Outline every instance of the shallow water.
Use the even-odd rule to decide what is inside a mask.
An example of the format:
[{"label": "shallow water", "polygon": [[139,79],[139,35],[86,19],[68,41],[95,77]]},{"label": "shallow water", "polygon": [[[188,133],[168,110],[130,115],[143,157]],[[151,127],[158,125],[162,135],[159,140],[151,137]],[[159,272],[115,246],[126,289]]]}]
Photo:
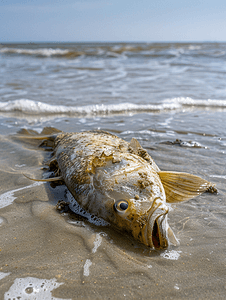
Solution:
[{"label": "shallow water", "polygon": [[[0,196],[0,298],[9,299],[20,297],[24,299],[184,299],[225,299],[226,291],[225,229],[226,223],[225,169],[226,139],[225,131],[226,97],[225,80],[226,76],[226,44],[180,44],[54,44],[0,45],[0,171],[1,175]],[[38,148],[15,140],[12,136],[21,128],[35,129],[40,132],[44,126],[52,126],[65,131],[79,131],[95,129],[107,130],[128,141],[134,136],[150,154],[162,170],[181,171],[198,175],[216,184],[219,191],[217,195],[206,193],[185,203],[171,206],[169,214],[169,223],[180,242],[180,246],[161,251],[152,251],[134,241],[131,237],[112,230],[111,226],[93,222],[90,215],[82,214],[61,213],[56,210],[57,200],[66,200],[70,195],[64,187],[42,182],[30,182],[22,173],[38,178],[43,177],[42,162],[50,154]]]}]

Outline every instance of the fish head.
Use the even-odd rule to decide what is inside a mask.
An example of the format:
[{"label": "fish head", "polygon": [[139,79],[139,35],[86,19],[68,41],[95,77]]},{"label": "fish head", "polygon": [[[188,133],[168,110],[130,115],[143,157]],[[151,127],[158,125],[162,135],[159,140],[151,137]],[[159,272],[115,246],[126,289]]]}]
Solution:
[{"label": "fish head", "polygon": [[[169,244],[169,226],[167,220],[167,216],[169,209],[166,203],[166,199],[165,192],[160,179],[156,171],[150,166],[146,164],[143,166],[138,166],[136,161],[121,160],[120,164],[114,164],[110,163],[101,168],[96,169],[94,181],[94,185],[100,192],[97,196],[102,198],[102,201],[94,201],[102,204],[101,212],[100,216],[110,223],[121,230],[130,233],[135,239],[149,247],[156,249],[166,248]],[[176,239],[172,233],[173,237]]]},{"label": "fish head", "polygon": [[141,203],[138,208],[137,200],[131,199],[121,199],[116,201],[113,206],[114,212],[114,222],[117,227],[131,233],[134,238],[143,244],[147,246],[155,249],[159,249],[168,247],[169,243],[168,236],[168,230],[169,226],[167,220],[167,216],[169,208],[161,199],[155,199],[151,204],[150,209],[145,209],[145,205]]}]

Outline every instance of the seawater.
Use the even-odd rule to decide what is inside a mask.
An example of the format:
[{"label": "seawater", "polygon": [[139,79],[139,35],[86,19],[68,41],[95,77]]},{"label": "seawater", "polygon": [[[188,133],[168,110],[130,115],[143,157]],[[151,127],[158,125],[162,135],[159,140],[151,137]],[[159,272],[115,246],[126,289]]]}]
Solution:
[{"label": "seawater", "polygon": [[[226,141],[225,129],[226,125],[226,43],[56,43],[0,44],[0,170],[1,177],[0,194],[0,295],[5,299],[20,297],[27,299],[38,297],[47,299],[156,299],[224,299],[226,292],[225,278],[226,274],[225,249],[226,245],[225,228],[226,224],[225,169]],[[42,166],[49,153],[11,138],[22,127],[40,132],[46,126],[52,126],[64,131],[73,132],[97,129],[106,130],[128,141],[135,137],[150,154],[162,170],[187,172],[198,175],[216,184],[219,194],[204,194],[185,203],[170,206],[169,223],[180,241],[180,246],[161,251],[152,251],[133,241],[129,236],[113,231],[109,225],[102,224],[78,208],[78,215],[57,213],[55,206],[58,200],[67,200],[70,195],[64,186],[55,186],[51,184],[34,184],[21,174],[25,173],[35,178],[43,178]]]}]

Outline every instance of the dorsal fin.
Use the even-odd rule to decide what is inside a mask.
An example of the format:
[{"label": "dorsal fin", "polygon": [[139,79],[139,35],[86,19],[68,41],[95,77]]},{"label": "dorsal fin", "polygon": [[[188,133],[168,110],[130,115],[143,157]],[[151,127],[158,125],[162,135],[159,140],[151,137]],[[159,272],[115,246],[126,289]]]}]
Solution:
[{"label": "dorsal fin", "polygon": [[175,203],[179,202],[186,201],[195,197],[210,189],[210,188],[214,186],[212,183],[205,180],[197,176],[187,173],[173,172],[169,172],[161,171],[158,173],[159,175],[162,183],[166,194],[166,201],[170,203]]},{"label": "dorsal fin", "polygon": [[142,147],[138,141],[136,140],[138,139],[132,138],[129,144],[129,146],[133,149],[135,153],[138,152],[139,149],[142,148]]},{"label": "dorsal fin", "polygon": [[158,172],[159,170],[158,166],[156,165],[154,161],[150,155],[140,144],[137,140],[138,139],[132,138],[129,144],[129,145],[128,149],[130,153],[132,153],[141,157],[145,160]]}]

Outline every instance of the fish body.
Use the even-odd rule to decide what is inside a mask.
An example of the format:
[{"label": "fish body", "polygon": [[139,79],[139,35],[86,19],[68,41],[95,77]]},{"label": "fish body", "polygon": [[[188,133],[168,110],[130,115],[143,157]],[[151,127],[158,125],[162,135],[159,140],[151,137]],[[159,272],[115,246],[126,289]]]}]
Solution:
[{"label": "fish body", "polygon": [[[148,153],[138,146],[136,142],[129,143],[109,133],[96,131],[98,132],[89,132],[62,134],[57,137],[55,143],[54,155],[65,183],[77,202],[87,211],[132,234],[134,238],[151,247],[157,246],[166,247],[168,244],[168,239],[166,215],[168,211],[166,204],[166,199],[165,192],[158,173],[159,169]],[[156,236],[152,232],[157,225],[159,229],[158,233],[159,237],[158,240],[152,238]],[[139,150],[144,151],[138,155]],[[153,227],[156,220],[157,224]]]},{"label": "fish body", "polygon": [[57,170],[57,174],[63,180],[76,201],[88,212],[103,219],[119,229],[127,232],[132,235],[135,239],[149,247],[157,249],[165,248],[170,244],[178,245],[178,241],[169,226],[167,221],[168,207],[167,202],[180,202],[191,198],[209,189],[213,185],[199,177],[186,173],[162,172],[155,163],[151,156],[141,146],[136,139],[132,139],[130,143],[112,134],[102,131],[87,131],[79,133],[60,133],[50,136],[41,136],[36,138],[42,138],[46,141],[52,141],[53,155],[49,163],[50,169],[53,165]]}]

